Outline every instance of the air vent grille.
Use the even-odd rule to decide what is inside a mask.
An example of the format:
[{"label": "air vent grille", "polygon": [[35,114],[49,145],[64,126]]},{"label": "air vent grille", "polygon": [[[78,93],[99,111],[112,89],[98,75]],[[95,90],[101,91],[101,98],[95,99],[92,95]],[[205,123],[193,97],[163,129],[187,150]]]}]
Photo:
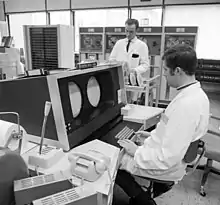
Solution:
[{"label": "air vent grille", "polygon": [[41,204],[44,205],[56,205],[54,204],[58,205],[67,204],[67,203],[77,199],[80,197],[77,192],[73,189],[69,189],[71,190],[68,190],[64,192],[59,193],[52,196],[47,197],[41,200]]},{"label": "air vent grille", "polygon": [[25,189],[29,188],[33,186],[39,186],[43,184],[48,183],[55,181],[55,177],[54,174],[50,174],[48,175],[43,175],[35,177],[24,179],[21,180],[21,189]]},{"label": "air vent grille", "polygon": [[60,204],[67,203],[68,202],[68,198],[66,197],[64,193],[60,193],[54,196],[54,201],[55,201],[57,205],[62,205]]},{"label": "air vent grille", "polygon": [[54,174],[50,174],[48,175],[44,175],[44,179],[46,183],[49,183],[55,181],[55,179]]},{"label": "air vent grille", "polygon": [[35,186],[40,185],[44,183],[44,181],[43,177],[35,177],[37,178],[33,178],[33,186]]},{"label": "air vent grille", "polygon": [[51,197],[47,197],[49,198],[42,199],[41,204],[44,205],[54,205],[53,198]]},{"label": "air vent grille", "polygon": [[21,187],[22,189],[31,187],[32,185],[32,180],[29,178],[21,180]]},{"label": "air vent grille", "polygon": [[31,53],[32,65],[32,69],[40,69],[42,68],[46,70],[52,70],[58,68],[58,44],[57,31],[57,27],[45,27],[41,28],[34,27],[30,28],[30,37]]},{"label": "air vent grille", "polygon": [[69,190],[66,191],[66,196],[67,196],[69,201],[72,201],[78,198],[79,198],[79,196],[77,192],[73,189]]}]

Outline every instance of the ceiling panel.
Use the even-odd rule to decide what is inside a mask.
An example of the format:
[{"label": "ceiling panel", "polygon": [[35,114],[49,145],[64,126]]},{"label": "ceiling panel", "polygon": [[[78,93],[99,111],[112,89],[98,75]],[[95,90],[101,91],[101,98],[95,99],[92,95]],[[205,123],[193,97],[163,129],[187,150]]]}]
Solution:
[{"label": "ceiling panel", "polygon": [[71,0],[72,2],[72,9],[76,9],[95,8],[102,8],[119,7],[126,7],[128,4],[128,0]]},{"label": "ceiling panel", "polygon": [[54,10],[69,9],[70,7],[70,0],[47,0],[47,9],[50,10]]},{"label": "ceiling panel", "polygon": [[204,3],[202,4],[209,3],[220,3],[220,0],[165,0],[165,4],[177,4],[175,5],[182,4],[190,4],[201,3],[199,4]]},{"label": "ceiling panel", "polygon": [[164,1],[160,0],[149,0],[151,1],[147,0],[130,0],[131,2],[131,6],[152,6],[157,5],[155,6],[162,5],[162,2]]},{"label": "ceiling panel", "polygon": [[41,11],[45,10],[45,0],[34,0],[36,1],[30,0],[9,0],[5,2],[6,8],[6,12],[22,12],[37,11]]}]

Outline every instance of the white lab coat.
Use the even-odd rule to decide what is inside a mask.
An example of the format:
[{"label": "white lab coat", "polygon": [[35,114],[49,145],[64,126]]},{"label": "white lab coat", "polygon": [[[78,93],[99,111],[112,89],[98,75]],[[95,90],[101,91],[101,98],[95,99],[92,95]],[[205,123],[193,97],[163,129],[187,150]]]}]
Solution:
[{"label": "white lab coat", "polygon": [[[110,55],[109,60],[115,60],[121,62],[128,62],[130,68],[134,68],[136,71],[136,72],[141,74],[144,73],[149,70],[149,53],[147,45],[136,37],[131,41],[129,48],[129,50],[127,53],[126,48],[128,43],[128,39],[127,38],[123,39],[117,41]],[[136,66],[132,65],[132,54],[138,54],[139,56],[138,61]]]},{"label": "white lab coat", "polygon": [[[141,41],[136,36],[131,42],[129,48],[128,53],[126,49],[128,43],[128,39],[127,38],[123,39],[117,41],[110,55],[109,60],[112,61],[127,62],[130,69],[134,69],[139,77],[140,79],[141,77],[144,81],[144,78],[149,78],[150,76],[150,71],[149,54],[148,47],[145,42]],[[131,97],[133,101],[136,101],[138,97],[141,94],[137,93],[133,94],[129,93],[127,93],[130,99]],[[132,58],[133,53],[134,54],[138,54],[139,58],[136,59]]]},{"label": "white lab coat", "polygon": [[196,83],[179,91],[178,95],[171,102],[163,114],[160,121],[157,126],[156,129],[151,132],[151,136],[145,140],[143,145],[138,148],[135,154],[134,158],[126,154],[123,156],[120,168],[126,170],[134,175],[141,176],[163,180],[178,181],[182,179],[185,174],[186,165],[182,160],[191,142],[198,140],[207,132],[209,121],[209,101],[199,82]]}]

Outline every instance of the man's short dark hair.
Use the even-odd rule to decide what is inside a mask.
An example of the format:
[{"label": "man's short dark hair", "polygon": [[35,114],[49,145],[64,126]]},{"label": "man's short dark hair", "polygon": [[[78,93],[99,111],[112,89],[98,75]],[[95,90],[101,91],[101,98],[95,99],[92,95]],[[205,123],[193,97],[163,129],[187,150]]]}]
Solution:
[{"label": "man's short dark hair", "polygon": [[179,67],[188,75],[194,75],[196,71],[197,65],[197,58],[195,50],[190,46],[186,44],[178,44],[166,50],[164,54],[162,59],[165,60],[166,64],[166,66],[170,68],[171,69],[171,73],[173,73],[177,67]]},{"label": "man's short dark hair", "polygon": [[127,19],[126,23],[125,21],[125,26],[126,24],[129,25],[135,25],[137,30],[139,27],[139,21],[135,19]]}]

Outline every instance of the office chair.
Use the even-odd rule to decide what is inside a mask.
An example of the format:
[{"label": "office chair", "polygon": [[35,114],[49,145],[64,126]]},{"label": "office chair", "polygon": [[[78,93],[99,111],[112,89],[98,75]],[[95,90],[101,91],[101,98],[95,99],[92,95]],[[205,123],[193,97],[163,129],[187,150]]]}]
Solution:
[{"label": "office chair", "polygon": [[[187,169],[191,171],[187,171],[186,175],[189,175],[193,173],[196,169],[200,163],[201,159],[204,157],[206,149],[205,147],[205,143],[201,140],[198,140],[191,143],[184,157],[183,161],[187,164],[188,164]],[[168,191],[172,188],[173,185],[178,183],[179,182],[169,181],[165,181],[151,178],[136,176],[137,177],[143,179],[148,180],[150,183],[148,187],[144,186],[143,188],[147,189],[147,192],[149,192],[152,198],[155,198]],[[164,192],[160,194],[154,192],[154,183],[159,183],[168,185],[168,189]],[[193,165],[189,165],[192,164],[193,162]],[[191,169],[188,169],[189,168]]]},{"label": "office chair", "polygon": [[[216,174],[220,175],[220,170],[217,169],[212,166],[213,162],[213,161],[220,162],[220,152],[219,148],[220,142],[220,131],[218,130],[209,129],[207,133],[203,138],[203,139],[206,144],[206,151],[205,156],[207,159],[206,166],[205,164],[203,176],[201,182],[200,191],[200,195],[205,197],[206,195],[205,189],[204,187],[208,178],[209,173],[212,172]],[[212,116],[211,114],[210,118],[215,120],[220,121],[220,118],[215,116]],[[218,128],[219,130],[220,128],[220,127]]]}]

